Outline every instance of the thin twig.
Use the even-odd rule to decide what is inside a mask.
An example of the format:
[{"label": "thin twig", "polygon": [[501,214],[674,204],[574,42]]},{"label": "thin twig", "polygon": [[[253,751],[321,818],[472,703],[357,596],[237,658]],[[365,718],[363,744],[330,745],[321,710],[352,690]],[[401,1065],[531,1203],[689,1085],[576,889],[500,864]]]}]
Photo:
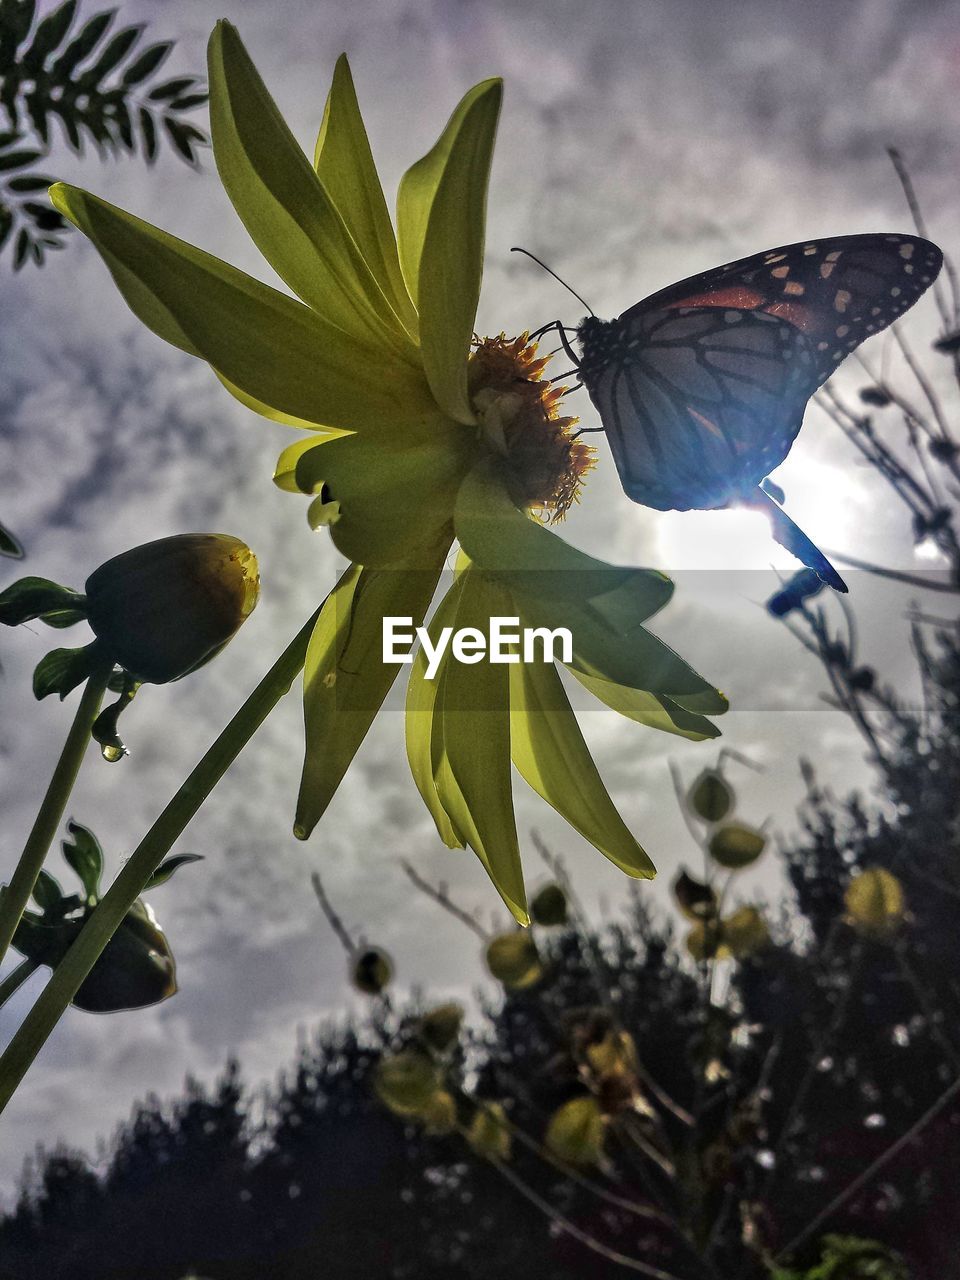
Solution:
[{"label": "thin twig", "polygon": [[[573,1223],[529,1186],[525,1181],[504,1163],[495,1157],[487,1156],[488,1161],[514,1189],[536,1207],[558,1228],[589,1249],[617,1265],[649,1277],[653,1280],[683,1280],[675,1274],[633,1258],[609,1247]],[[466,1131],[461,1128],[460,1132],[467,1136]]]},{"label": "thin twig", "polygon": [[870,1165],[830,1201],[775,1257],[775,1261],[782,1260],[814,1233],[831,1217],[846,1204],[884,1168],[933,1120],[960,1094],[960,1077],[958,1077],[912,1126]]},{"label": "thin twig", "polygon": [[912,573],[885,568],[836,550],[829,550],[824,553],[830,558],[872,574],[928,590],[952,594],[960,594],[960,585],[949,583],[930,581]]},{"label": "thin twig", "polygon": [[[603,958],[589,925],[585,910],[576,893],[569,875],[561,859],[551,852],[537,831],[533,830],[531,834],[532,841],[539,855],[565,892],[578,928],[579,935],[584,947],[587,964],[601,1005],[613,1016],[619,1026],[621,1021],[610,995],[609,985],[605,982]],[[643,1063],[638,1061],[636,1067],[636,1075],[655,1099],[671,1114],[687,1127],[693,1125],[693,1116],[672,1098],[650,1073]]]},{"label": "thin twig", "polygon": [[319,873],[313,872],[311,876],[311,881],[321,909],[334,933],[349,957],[355,956],[357,950],[357,945],[352,939],[341,919],[334,909],[323,887]]},{"label": "thin twig", "polygon": [[944,440],[954,444],[948,421],[933,387],[902,334],[900,325],[894,324],[890,329],[910,370],[913,374],[930,407]]},{"label": "thin twig", "polygon": [[461,1097],[483,1110],[487,1118],[506,1131],[521,1144],[559,1172],[568,1180],[606,1202],[636,1216],[655,1221],[666,1228],[682,1234],[679,1224],[667,1214],[651,1205],[642,1204],[612,1192],[561,1160],[546,1147],[504,1115],[496,1111],[485,1102],[459,1090]]},{"label": "thin twig", "polygon": [[472,915],[452,901],[444,884],[434,886],[420,876],[412,865],[406,861],[402,861],[400,865],[415,887],[444,909],[448,913],[465,925],[484,942],[489,942],[492,936]]}]

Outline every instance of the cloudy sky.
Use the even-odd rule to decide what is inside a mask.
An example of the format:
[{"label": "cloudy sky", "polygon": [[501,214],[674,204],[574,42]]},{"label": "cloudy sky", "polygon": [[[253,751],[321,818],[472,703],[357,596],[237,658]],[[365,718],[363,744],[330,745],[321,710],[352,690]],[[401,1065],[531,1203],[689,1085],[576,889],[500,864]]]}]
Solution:
[{"label": "cloudy sky", "polygon": [[[582,310],[553,280],[508,250],[519,242],[546,258],[603,315],[614,315],[653,290],[691,273],[778,244],[827,235],[912,229],[884,148],[895,144],[908,159],[933,236],[950,251],[960,247],[960,12],[945,0],[851,0],[847,4],[646,0],[494,2],[358,0],[348,6],[306,0],[139,0],[121,5],[125,21],[149,20],[151,36],[179,41],[171,69],[201,71],[206,37],[218,16],[233,20],[298,137],[311,152],[335,58],[346,49],[388,197],[404,169],[430,146],[460,95],[480,78],[502,74],[506,90],[491,196],[480,332],[529,329],[557,316],[575,324]],[[145,332],[126,309],[98,257],[79,235],[41,271],[0,265],[0,512],[28,547],[27,571],[78,586],[100,561],[139,542],[186,530],[232,532],[255,548],[264,582],[261,606],[226,655],[198,678],[142,695],[125,723],[132,756],[115,768],[91,757],[69,811],[99,833],[114,867],[127,855],[189,768],[331,584],[340,562],[326,540],[308,531],[302,502],[271,486],[272,463],[291,434],[239,407],[204,367]],[[90,1147],[147,1091],[172,1094],[188,1070],[208,1079],[236,1051],[251,1082],[269,1078],[292,1057],[299,1029],[350,1003],[342,953],[317,912],[307,877],[317,868],[347,923],[394,953],[402,982],[462,996],[482,977],[475,938],[412,892],[397,865],[404,856],[488,917],[505,917],[473,856],[443,849],[405,768],[398,700],[389,703],[312,840],[300,845],[290,835],[301,748],[300,709],[294,692],[249,747],[176,848],[206,856],[151,897],[179,956],[180,995],[158,1008],[105,1018],[69,1011],[2,1122],[0,1185],[9,1194],[25,1154],[60,1137]],[[671,571],[679,587],[657,628],[732,698],[723,741],[765,767],[740,776],[741,814],[789,833],[801,791],[797,756],[813,754],[838,792],[871,785],[859,738],[821,702],[821,672],[759,607],[789,562],[754,516],[658,514],[627,502],[602,444],[600,465],[565,536],[607,558]],[[795,519],[822,545],[902,567],[917,567],[905,517],[814,409],[779,478]],[[151,172],[132,161],[102,166],[57,151],[47,167],[276,284],[228,204],[209,156],[197,174],[165,154]],[[608,785],[664,875],[648,892],[663,899],[668,878],[692,851],[668,785],[670,758],[691,778],[718,750],[667,738],[588,708],[582,722]],[[8,878],[64,735],[73,703],[33,702],[28,679],[51,634],[25,628],[2,637],[0,878]],[[911,669],[902,616],[910,597],[893,587],[848,574],[868,658],[902,681]],[[565,854],[593,910],[615,913],[626,883],[517,783],[518,822]],[[918,344],[935,333],[935,309],[927,299],[910,319]],[[33,982],[0,1015],[4,1039],[37,989]],[[864,354],[896,371],[894,354],[880,338]],[[840,386],[864,384],[857,368],[840,371]],[[529,883],[544,874],[528,848]],[[19,569],[3,562],[4,584]]]}]

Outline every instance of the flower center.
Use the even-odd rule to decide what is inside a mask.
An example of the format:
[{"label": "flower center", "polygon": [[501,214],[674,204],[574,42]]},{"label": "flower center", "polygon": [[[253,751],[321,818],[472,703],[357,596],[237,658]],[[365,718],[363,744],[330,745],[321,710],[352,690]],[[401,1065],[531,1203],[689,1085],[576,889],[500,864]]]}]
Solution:
[{"label": "flower center", "polygon": [[526,333],[510,340],[502,333],[496,337],[477,339],[468,365],[468,383],[471,402],[479,420],[481,441],[493,452],[506,460],[525,505],[541,510],[550,520],[559,521],[579,498],[583,478],[595,464],[595,450],[575,437],[578,418],[559,413],[565,388],[550,383],[542,377],[550,357],[537,358],[537,344],[529,342]]}]

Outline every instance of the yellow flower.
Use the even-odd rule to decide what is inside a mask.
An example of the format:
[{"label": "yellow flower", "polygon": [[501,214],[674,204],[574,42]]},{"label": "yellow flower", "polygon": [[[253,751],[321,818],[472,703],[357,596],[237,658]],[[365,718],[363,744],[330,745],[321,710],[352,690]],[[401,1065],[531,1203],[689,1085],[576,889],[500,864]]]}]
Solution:
[{"label": "yellow flower", "polygon": [[[725,710],[724,698],[641,625],[669,600],[673,583],[655,571],[612,567],[572,549],[544,527],[574,504],[593,452],[576,438],[559,389],[542,379],[545,363],[525,337],[475,339],[474,326],[481,281],[487,187],[502,90],[499,79],[486,80],[465,94],[433,148],[406,172],[399,186],[394,233],[345,60],[338,60],[311,166],[283,121],[232,26],[220,22],[210,41],[209,68],[213,152],[225,188],[255,243],[300,302],[87,193],[59,184],[50,192],[56,206],[93,239],[129,305],[160,337],[207,361],[230,392],[264,416],[307,432],[281,454],[274,480],[283,489],[312,495],[309,516],[353,563],[327,601],[311,641],[305,668],[306,755],[294,832],[305,839],[325,811],[400,668],[382,660],[382,619],[395,615],[423,623],[454,540],[462,547],[455,581],[430,625],[485,628],[491,616],[520,617],[528,627],[569,627],[574,637],[571,673],[606,704],[640,722],[699,740],[718,733],[704,715]],[[584,744],[554,662],[464,663],[444,659],[435,679],[427,679],[422,653],[414,664],[407,699],[407,747],[414,778],[445,842],[473,848],[518,920],[528,921],[511,792],[511,766],[606,855],[632,875],[652,876],[653,865],[618,816]]]}]

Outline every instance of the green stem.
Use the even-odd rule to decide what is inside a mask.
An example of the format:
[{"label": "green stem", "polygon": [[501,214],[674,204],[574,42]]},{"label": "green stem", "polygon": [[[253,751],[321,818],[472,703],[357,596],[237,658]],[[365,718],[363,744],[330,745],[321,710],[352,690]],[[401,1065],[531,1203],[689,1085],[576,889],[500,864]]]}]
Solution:
[{"label": "green stem", "polygon": [[309,641],[322,605],[313,614],[187,778],[125,864],[59,965],[0,1059],[0,1113],[4,1109],[34,1059],[153,872],[236,757],[289,688],[303,667]]},{"label": "green stem", "polygon": [[33,826],[9,886],[5,888],[0,906],[0,961],[5,956],[35,885],[51,843],[60,825],[70,795],[91,737],[90,730],[99,709],[113,665],[108,662],[93,671],[87,681],[70,730]]},{"label": "green stem", "polygon": [[7,1001],[32,974],[40,967],[39,962],[33,959],[26,958],[0,982],[0,1009]]}]

